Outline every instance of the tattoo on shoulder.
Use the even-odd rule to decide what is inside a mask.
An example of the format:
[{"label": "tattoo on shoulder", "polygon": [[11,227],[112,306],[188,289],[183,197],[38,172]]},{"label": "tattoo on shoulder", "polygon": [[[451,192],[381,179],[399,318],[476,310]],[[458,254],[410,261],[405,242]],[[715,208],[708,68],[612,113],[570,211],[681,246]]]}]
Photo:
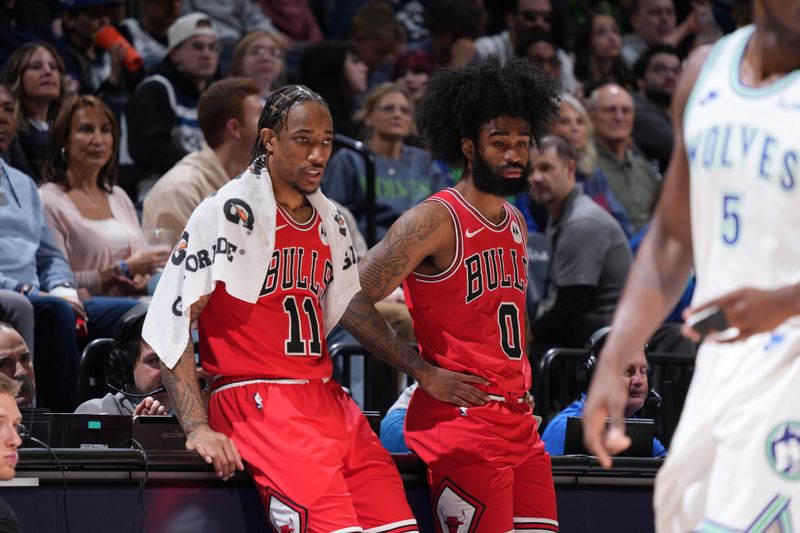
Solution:
[{"label": "tattoo on shoulder", "polygon": [[[362,288],[371,294],[377,293],[382,294],[389,290],[393,290],[404,273],[407,273],[413,256],[428,246],[435,231],[439,229],[443,218],[439,206],[431,203],[423,203],[400,217],[391,227],[382,241],[362,261],[359,266],[359,272]],[[417,266],[413,264],[411,269]]]}]

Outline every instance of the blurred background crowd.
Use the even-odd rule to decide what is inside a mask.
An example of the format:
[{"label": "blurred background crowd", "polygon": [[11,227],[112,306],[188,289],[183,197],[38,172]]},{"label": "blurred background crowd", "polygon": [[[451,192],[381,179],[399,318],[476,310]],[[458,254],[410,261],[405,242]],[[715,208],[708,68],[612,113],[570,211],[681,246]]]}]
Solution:
[{"label": "blurred background crowd", "polygon": [[[609,323],[638,243],[647,228],[672,148],[671,98],[687,54],[749,22],[750,0],[0,0],[0,317],[23,338],[29,357],[8,372],[28,384],[27,404],[38,393],[39,406],[71,412],[79,402],[77,375],[81,350],[91,339],[114,336],[123,314],[148,296],[195,206],[247,167],[262,105],[272,91],[288,83],[302,83],[323,95],[330,108],[336,133],[362,142],[375,156],[376,236],[379,240],[399,215],[431,194],[458,181],[461,170],[432,159],[415,133],[415,109],[433,72],[491,55],[529,60],[562,85],[561,113],[551,132],[567,140],[572,156],[545,169],[532,162],[531,192],[509,199],[523,211],[529,227],[529,306],[534,357],[550,347],[581,347],[595,330]],[[366,161],[355,152],[342,147],[331,156],[322,191],[343,207],[354,228],[365,234]],[[574,234],[564,222],[566,207],[579,194],[600,208],[589,228]],[[413,340],[401,291],[396,291],[383,312],[400,333]],[[681,343],[667,325],[661,348]],[[0,341],[0,356],[11,351]],[[361,253],[374,242],[361,242]],[[679,308],[670,320],[680,321]]]}]

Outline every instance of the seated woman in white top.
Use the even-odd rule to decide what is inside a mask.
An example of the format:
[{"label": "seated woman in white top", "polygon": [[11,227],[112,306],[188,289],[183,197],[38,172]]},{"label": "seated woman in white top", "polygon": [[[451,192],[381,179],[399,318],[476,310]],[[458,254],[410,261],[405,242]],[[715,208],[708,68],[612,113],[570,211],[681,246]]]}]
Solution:
[{"label": "seated woman in white top", "polygon": [[93,295],[128,295],[145,293],[148,277],[164,264],[170,252],[166,249],[149,250],[130,199],[122,189],[114,185],[119,134],[117,125],[112,113],[102,101],[92,96],[79,96],[65,102],[55,122],[43,175],[44,183],[40,189],[45,217],[56,241],[70,263],[78,285]]}]

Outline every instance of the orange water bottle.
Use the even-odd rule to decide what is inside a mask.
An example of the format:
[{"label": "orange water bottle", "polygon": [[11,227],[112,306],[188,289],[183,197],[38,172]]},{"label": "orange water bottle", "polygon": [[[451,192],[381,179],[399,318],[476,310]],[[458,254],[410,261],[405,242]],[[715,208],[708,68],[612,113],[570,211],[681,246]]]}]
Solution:
[{"label": "orange water bottle", "polygon": [[101,29],[96,36],[96,42],[102,49],[109,50],[116,44],[121,44],[125,51],[125,56],[123,62],[126,69],[131,72],[137,71],[143,67],[143,61],[141,56],[126,38],[120,34],[114,26],[108,25]]}]

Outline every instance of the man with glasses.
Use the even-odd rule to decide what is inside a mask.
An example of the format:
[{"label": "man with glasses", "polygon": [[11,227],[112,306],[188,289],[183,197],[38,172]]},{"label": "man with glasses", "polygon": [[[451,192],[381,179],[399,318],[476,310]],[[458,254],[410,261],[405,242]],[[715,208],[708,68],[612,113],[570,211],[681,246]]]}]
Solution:
[{"label": "man with glasses", "polygon": [[673,130],[669,113],[673,95],[681,69],[681,59],[677,50],[673,46],[661,44],[652,46],[637,60],[633,72],[638,90],[633,96],[635,111],[633,130],[633,139],[648,158],[657,160],[660,172],[665,173],[673,145]]},{"label": "man with glasses", "polygon": [[203,13],[193,13],[179,18],[168,29],[168,48],[167,55],[158,68],[140,84],[128,104],[122,126],[121,163],[134,165],[127,184],[130,193],[142,200],[155,181],[187,154],[202,149],[204,137],[197,119],[197,107],[200,96],[217,69],[220,49],[217,34],[210,19]]},{"label": "man with glasses", "polygon": [[[505,61],[512,57],[527,35],[537,33],[552,35],[552,7],[551,0],[513,0],[508,3],[505,19],[507,29],[498,34],[479,38],[475,43],[477,52],[480,57],[494,55]],[[557,48],[557,56],[560,66],[560,81],[564,89],[570,92],[574,90],[576,83],[573,72],[573,60],[563,49]]]},{"label": "man with glasses", "polygon": [[661,183],[657,166],[647,160],[631,142],[634,116],[634,102],[629,92],[615,83],[605,83],[596,88],[591,94],[588,102],[590,117],[595,127],[595,136],[598,152],[598,165],[607,176],[613,193],[628,214],[635,232],[640,231],[649,220]]}]

